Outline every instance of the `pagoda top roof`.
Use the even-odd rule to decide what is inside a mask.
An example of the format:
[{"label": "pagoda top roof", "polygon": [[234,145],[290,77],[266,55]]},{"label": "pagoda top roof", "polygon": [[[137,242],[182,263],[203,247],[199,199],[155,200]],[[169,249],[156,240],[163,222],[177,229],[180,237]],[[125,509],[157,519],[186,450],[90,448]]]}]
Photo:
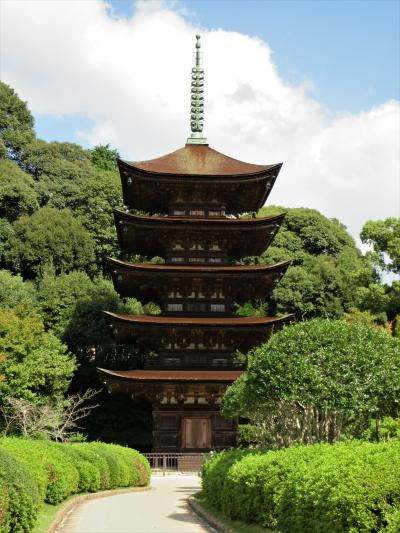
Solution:
[{"label": "pagoda top roof", "polygon": [[214,381],[224,381],[231,382],[237,379],[244,371],[238,370],[140,370],[135,370],[115,371],[98,368],[98,372],[110,378],[126,380],[155,381],[201,381],[205,382]]},{"label": "pagoda top roof", "polygon": [[280,168],[281,164],[259,165],[244,162],[225,155],[211,148],[207,145],[186,144],[185,146],[173,152],[161,157],[145,161],[133,162],[119,160],[120,166],[125,166],[152,174],[194,175],[205,176],[245,176],[261,174],[275,167]]}]

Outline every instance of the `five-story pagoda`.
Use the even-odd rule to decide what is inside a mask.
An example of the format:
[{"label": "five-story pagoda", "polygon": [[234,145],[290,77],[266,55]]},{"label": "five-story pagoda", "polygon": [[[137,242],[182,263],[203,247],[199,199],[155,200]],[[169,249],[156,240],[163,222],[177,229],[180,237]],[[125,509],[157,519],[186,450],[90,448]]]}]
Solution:
[{"label": "five-story pagoda", "polygon": [[[115,220],[120,247],[124,252],[149,257],[159,256],[165,259],[165,264],[133,263],[109,259],[115,289],[122,297],[134,297],[144,303],[150,301],[158,302],[162,310],[161,316],[135,316],[105,313],[114,338],[119,343],[136,344],[157,353],[157,358],[149,360],[143,369],[116,371],[98,369],[100,378],[111,392],[128,393],[134,398],[146,397],[153,405],[153,451],[184,452],[226,448],[236,444],[236,422],[224,419],[219,413],[219,405],[226,387],[240,375],[244,367],[235,363],[234,355],[238,351],[244,353],[262,342],[292,317],[238,317],[233,314],[234,305],[268,296],[286,271],[288,264],[238,266],[234,262],[245,256],[258,256],[267,249],[280,227],[284,215],[262,218],[238,218],[238,214],[256,211],[265,204],[282,164],[262,165],[249,164],[226,156],[210,148],[203,134],[203,92],[204,74],[200,64],[200,43],[197,35],[195,62],[192,72],[191,107],[191,135],[183,148],[160,158],[139,162],[118,161],[126,211],[115,211]],[[147,212],[148,216],[136,215],[135,211]]]}]

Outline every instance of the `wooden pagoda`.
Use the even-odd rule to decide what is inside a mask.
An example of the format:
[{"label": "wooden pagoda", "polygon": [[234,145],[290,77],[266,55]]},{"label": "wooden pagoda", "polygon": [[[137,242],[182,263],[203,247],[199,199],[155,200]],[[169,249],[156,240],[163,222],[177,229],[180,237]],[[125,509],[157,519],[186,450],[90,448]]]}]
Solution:
[{"label": "wooden pagoda", "polygon": [[[199,42],[197,37],[196,63],[192,70],[192,96],[191,135],[183,148],[160,158],[142,162],[118,161],[126,211],[115,211],[115,221],[120,248],[127,254],[141,254],[147,257],[159,256],[165,259],[165,264],[135,263],[111,259],[109,263],[116,292],[125,297],[134,297],[145,303],[151,301],[161,304],[161,316],[132,316],[105,312],[113,336],[118,343],[136,344],[157,354],[156,358],[148,359],[144,369],[117,371],[98,369],[100,378],[110,392],[126,393],[135,398],[146,398],[153,404],[153,450],[157,452],[185,452],[227,448],[236,444],[236,423],[220,416],[219,406],[226,387],[240,375],[246,365],[235,361],[235,352],[244,353],[265,340],[292,317],[238,317],[234,315],[234,305],[255,299],[268,297],[286,271],[288,264],[238,266],[233,263],[242,257],[259,255],[266,250],[279,229],[284,215],[262,218],[237,218],[242,213],[256,211],[265,204],[282,164],[266,165],[249,164],[224,155],[210,148],[202,135],[203,119],[203,70],[200,65]],[[145,216],[135,214],[136,209],[149,214]]]}]

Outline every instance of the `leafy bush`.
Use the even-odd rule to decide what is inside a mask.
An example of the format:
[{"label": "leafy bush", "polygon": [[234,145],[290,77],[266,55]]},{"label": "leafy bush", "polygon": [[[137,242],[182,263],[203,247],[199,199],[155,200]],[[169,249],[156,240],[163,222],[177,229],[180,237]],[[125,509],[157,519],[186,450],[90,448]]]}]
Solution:
[{"label": "leafy bush", "polygon": [[38,510],[39,500],[39,493],[37,484],[26,467],[22,464],[7,451],[0,449],[0,529],[2,533],[15,532],[19,532],[23,533],[31,531],[35,522]]},{"label": "leafy bush", "polygon": [[225,452],[218,454],[203,467],[203,489],[206,500],[231,518],[252,522],[284,532],[310,533],[323,531],[348,532],[398,531],[400,499],[400,444],[396,442],[376,444],[353,441],[337,445],[322,444],[307,446],[298,446],[276,451],[262,452]]},{"label": "leafy bush", "polygon": [[111,486],[110,474],[110,470],[107,462],[104,457],[99,454],[93,449],[89,449],[86,443],[77,443],[72,445],[74,449],[83,459],[88,461],[92,464],[98,469],[100,476],[100,490],[108,490]]},{"label": "leafy bush", "polygon": [[107,448],[120,456],[128,467],[129,475],[128,486],[145,486],[149,484],[150,478],[150,466],[146,458],[141,454],[135,450],[115,444],[106,444]]},{"label": "leafy bush", "polygon": [[215,455],[209,460],[202,465],[202,486],[204,495],[209,502],[217,508],[221,509],[222,496],[225,491],[225,487],[226,477],[229,470],[235,463],[239,462],[242,458],[251,453],[249,450],[232,450],[234,451],[221,452]]},{"label": "leafy bush", "polygon": [[108,444],[97,442],[83,443],[81,445],[90,450],[92,450],[99,455],[104,458],[108,465],[110,476],[110,484],[108,488],[112,489],[113,488],[127,486],[129,477],[128,469],[125,463],[121,457],[111,451]]},{"label": "leafy bush", "polygon": [[24,440],[17,438],[8,438],[0,438],[0,449],[8,452],[26,467],[38,486],[39,496],[41,501],[45,501],[46,497],[48,482],[49,484],[47,471],[44,464],[41,460],[35,460],[35,456],[33,458],[28,446],[24,444]]},{"label": "leafy bush", "polygon": [[99,490],[101,485],[100,478],[100,469],[94,464],[86,458],[71,444],[62,444],[58,444],[60,451],[72,460],[79,474],[78,492],[95,492]]},{"label": "leafy bush", "polygon": [[[22,463],[31,471],[32,475],[38,475],[38,465],[42,467],[47,478],[47,482],[46,493],[44,499],[47,503],[55,504],[59,503],[72,494],[78,491],[79,476],[78,471],[71,459],[59,449],[57,444],[53,442],[28,439],[14,439],[4,438],[0,440],[0,447],[8,449],[11,453],[15,454]],[[14,444],[9,445],[10,441]],[[36,477],[37,483],[39,478]]]}]

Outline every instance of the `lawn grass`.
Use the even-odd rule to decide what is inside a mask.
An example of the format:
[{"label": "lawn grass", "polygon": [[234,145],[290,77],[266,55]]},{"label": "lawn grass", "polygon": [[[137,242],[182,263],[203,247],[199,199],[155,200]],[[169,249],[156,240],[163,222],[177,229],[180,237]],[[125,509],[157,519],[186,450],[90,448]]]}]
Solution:
[{"label": "lawn grass", "polygon": [[32,533],[46,533],[50,525],[55,519],[57,512],[70,500],[77,496],[75,495],[69,498],[61,503],[57,505],[47,504],[49,503],[43,503],[39,511],[36,523]]},{"label": "lawn grass", "polygon": [[194,501],[202,507],[206,511],[220,522],[233,533],[272,533],[272,531],[268,529],[262,527],[256,524],[251,524],[244,522],[236,520],[232,520],[223,515],[221,511],[217,510],[208,503],[206,501],[202,496],[201,492],[200,492],[193,496]]}]

